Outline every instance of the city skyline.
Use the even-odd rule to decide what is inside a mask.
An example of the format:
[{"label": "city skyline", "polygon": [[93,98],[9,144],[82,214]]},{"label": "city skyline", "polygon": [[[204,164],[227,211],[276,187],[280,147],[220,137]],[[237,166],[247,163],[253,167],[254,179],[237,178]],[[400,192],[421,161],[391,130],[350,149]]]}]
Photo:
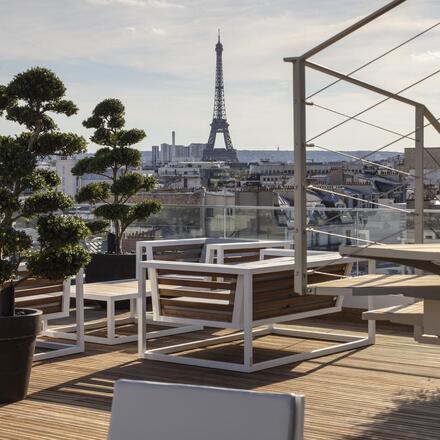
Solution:
[{"label": "city skyline", "polygon": [[[244,0],[239,2],[192,0],[170,2],[157,0],[83,0],[60,2],[45,0],[38,4],[25,0],[19,4],[8,2],[3,5],[0,34],[6,43],[1,49],[0,83],[5,84],[15,74],[35,65],[47,66],[55,71],[67,85],[68,95],[80,108],[80,114],[62,123],[59,127],[80,133],[88,138],[90,134],[80,123],[104,97],[118,97],[126,104],[128,127],[144,127],[149,137],[137,146],[143,150],[170,140],[172,129],[177,133],[177,143],[206,142],[212,115],[215,67],[214,50],[218,27],[222,27],[222,41],[224,45],[225,89],[228,114],[234,145],[237,149],[290,149],[292,144],[291,101],[291,67],[282,61],[282,57],[300,54],[361,16],[382,5],[385,1],[332,1],[316,0],[313,7],[306,1],[273,0],[261,3]],[[435,23],[440,15],[440,4],[434,0],[408,2],[360,32],[357,36],[316,57],[317,62],[347,73],[372,58]],[[440,32],[437,28],[356,76],[377,85],[396,91],[440,68]],[[396,137],[351,122],[346,128],[321,138],[322,145],[343,150],[374,149]],[[365,93],[353,87],[338,85],[312,100],[350,115],[379,100],[379,96]],[[388,103],[365,115],[366,120],[384,125],[403,133],[411,129],[413,115],[405,107]],[[440,109],[440,87],[436,76],[404,95],[425,102],[436,115]],[[309,133],[310,137],[342,119],[311,108]],[[329,81],[311,72],[308,91],[312,92]],[[1,133],[17,133],[20,127],[0,119]],[[412,145],[412,141],[404,141],[391,148],[397,151]],[[431,133],[427,129],[426,142],[430,146]],[[22,32],[13,38],[18,26]],[[89,152],[97,149],[90,145]]]}]

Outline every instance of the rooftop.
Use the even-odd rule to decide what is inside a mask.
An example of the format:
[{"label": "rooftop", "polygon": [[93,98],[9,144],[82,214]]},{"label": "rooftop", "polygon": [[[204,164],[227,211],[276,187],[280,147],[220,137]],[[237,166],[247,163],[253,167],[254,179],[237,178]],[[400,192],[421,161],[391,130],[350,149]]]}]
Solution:
[{"label": "rooftop", "polygon": [[[438,347],[415,343],[408,328],[382,326],[376,344],[360,350],[332,355],[297,364],[274,368],[251,375],[143,360],[138,360],[135,343],[110,347],[88,344],[85,354],[36,363],[33,368],[28,399],[1,408],[0,439],[77,439],[97,440],[106,438],[110,414],[114,382],[121,377],[142,380],[195,384],[280,392],[298,393],[306,395],[306,419],[305,440],[337,440],[396,439],[431,440],[437,438],[440,431],[440,360]],[[324,342],[300,340],[278,336],[265,336],[258,340],[255,350],[256,357],[263,358],[276,352],[307,350]],[[242,352],[237,342],[203,352],[212,359],[225,354],[233,360]],[[341,329],[341,322],[323,321],[308,322],[309,326]],[[354,323],[343,326],[346,332],[364,331],[365,323]],[[172,337],[173,342],[198,336],[193,333]],[[161,338],[151,344],[167,344],[167,338]]]}]

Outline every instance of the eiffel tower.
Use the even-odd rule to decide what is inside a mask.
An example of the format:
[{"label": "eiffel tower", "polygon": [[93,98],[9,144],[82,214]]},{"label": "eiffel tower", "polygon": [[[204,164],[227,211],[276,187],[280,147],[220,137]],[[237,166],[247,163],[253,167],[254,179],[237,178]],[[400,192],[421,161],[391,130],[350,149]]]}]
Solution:
[{"label": "eiffel tower", "polygon": [[[222,54],[223,50],[223,46],[220,39],[220,29],[218,32],[218,41],[215,48],[216,54],[216,67],[215,92],[213,118],[209,137],[203,156],[203,161],[213,161],[238,162],[237,153],[233,146],[229,131],[229,125],[227,121],[226,114],[224,91]],[[224,141],[226,148],[214,148],[216,137],[218,133],[222,133],[224,137]]]}]

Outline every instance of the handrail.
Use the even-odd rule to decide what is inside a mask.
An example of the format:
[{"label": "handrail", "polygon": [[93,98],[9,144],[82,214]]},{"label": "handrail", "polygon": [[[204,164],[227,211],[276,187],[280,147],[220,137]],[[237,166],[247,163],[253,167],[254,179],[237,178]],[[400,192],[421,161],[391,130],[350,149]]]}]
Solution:
[{"label": "handrail", "polygon": [[[406,1],[407,0],[394,0],[386,5],[370,14],[352,25],[323,42],[303,54],[300,58],[305,60],[313,56],[342,39],[388,12]],[[297,59],[297,57],[288,57],[283,60],[289,62],[293,61]]]}]

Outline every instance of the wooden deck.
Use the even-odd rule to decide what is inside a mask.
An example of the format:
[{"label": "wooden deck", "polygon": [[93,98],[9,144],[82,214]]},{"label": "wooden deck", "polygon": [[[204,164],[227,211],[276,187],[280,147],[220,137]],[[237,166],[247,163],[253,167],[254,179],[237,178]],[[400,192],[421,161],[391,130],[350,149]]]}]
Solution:
[{"label": "wooden deck", "polygon": [[[235,373],[147,361],[137,360],[135,343],[113,347],[106,347],[89,344],[86,354],[34,364],[29,396],[25,401],[0,408],[0,440],[93,440],[106,438],[114,382],[119,378],[125,378],[186,383],[280,392],[300,393],[306,395],[306,440],[434,440],[440,438],[440,347],[414,343],[410,330],[395,337],[387,328],[378,338],[376,345],[356,351],[250,374]],[[260,359],[276,353],[303,350],[320,346],[319,342],[299,340],[277,336],[267,336],[258,340],[255,354]],[[204,355],[214,358],[227,355],[230,359],[239,356],[241,345],[237,343],[209,350]],[[346,325],[345,330],[361,330],[366,323]],[[173,341],[191,339],[190,335],[173,336]],[[321,326],[337,328],[334,323],[324,321]]]}]

